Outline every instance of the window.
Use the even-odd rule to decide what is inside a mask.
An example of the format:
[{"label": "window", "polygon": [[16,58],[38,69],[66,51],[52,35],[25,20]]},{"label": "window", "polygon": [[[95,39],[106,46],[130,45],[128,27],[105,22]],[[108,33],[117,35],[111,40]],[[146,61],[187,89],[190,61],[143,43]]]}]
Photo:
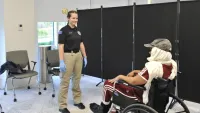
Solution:
[{"label": "window", "polygon": [[67,25],[67,22],[58,22],[58,30],[59,30],[63,27]]},{"label": "window", "polygon": [[54,39],[53,34],[53,22],[38,22],[38,26],[37,24],[38,28],[38,41],[39,45],[52,45],[53,41],[53,37]]},{"label": "window", "polygon": [[57,34],[60,29],[66,25],[67,25],[67,22],[38,22],[37,26],[38,34],[38,45],[50,45],[53,47],[51,48],[57,49],[58,45],[58,34]]},{"label": "window", "polygon": [[54,22],[54,43],[53,48],[56,49],[58,48],[58,34],[57,34],[59,30],[63,27],[67,25],[67,22]]}]

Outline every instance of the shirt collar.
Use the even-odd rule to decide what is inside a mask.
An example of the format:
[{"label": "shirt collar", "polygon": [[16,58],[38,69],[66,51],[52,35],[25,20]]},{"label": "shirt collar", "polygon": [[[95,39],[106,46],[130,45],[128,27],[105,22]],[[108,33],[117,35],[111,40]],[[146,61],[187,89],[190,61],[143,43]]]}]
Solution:
[{"label": "shirt collar", "polygon": [[68,28],[71,30],[77,30],[77,27],[76,26],[73,28],[70,27],[68,23],[67,25],[67,29]]}]

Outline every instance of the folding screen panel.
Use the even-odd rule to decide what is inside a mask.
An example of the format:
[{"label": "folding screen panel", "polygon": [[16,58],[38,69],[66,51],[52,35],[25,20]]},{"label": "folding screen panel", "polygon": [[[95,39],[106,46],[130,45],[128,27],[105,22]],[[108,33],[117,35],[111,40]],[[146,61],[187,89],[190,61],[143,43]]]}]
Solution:
[{"label": "folding screen panel", "polygon": [[101,41],[101,9],[91,9],[89,10],[80,10],[78,11],[79,17],[78,27],[81,31],[82,37],[84,41],[85,46],[87,55],[88,64],[86,68],[83,68],[83,73],[89,75],[97,77],[101,77]]},{"label": "folding screen panel", "polygon": [[200,84],[199,66],[200,62],[200,36],[200,2],[182,2],[181,4],[180,23],[180,70],[182,73],[178,78],[178,82],[179,96],[184,99],[200,103],[200,97],[199,99],[200,92],[199,88]]},{"label": "folding screen panel", "polygon": [[[159,38],[166,38],[170,40],[172,44],[173,48],[172,49],[172,54],[174,58],[174,48],[175,44],[174,42],[176,34],[176,22],[177,10],[176,8],[177,4],[175,3],[165,3],[163,4],[156,4],[148,5],[136,6],[135,13],[135,69],[139,69],[139,70],[145,67],[145,63],[147,62],[147,57],[151,56],[150,55],[149,53],[150,51],[149,49],[144,47],[144,44],[152,42],[154,39]],[[170,83],[171,91],[174,92],[174,87],[175,83],[174,81],[171,85]]]},{"label": "folding screen panel", "polygon": [[[170,40],[173,45],[174,45],[175,36],[176,28],[176,3],[167,3],[163,4],[159,4],[147,5],[136,6],[135,13],[135,69],[142,69],[147,61],[147,57],[151,56],[149,54],[150,51],[146,48],[145,49],[144,44],[152,42],[154,39],[159,38],[166,38]],[[174,55],[174,51],[172,51],[173,56]]]},{"label": "folding screen panel", "polygon": [[103,10],[103,78],[108,79],[113,78],[120,74],[128,74],[132,69],[132,62],[133,56],[132,58],[133,48],[133,43],[132,45],[133,39],[133,9],[132,5],[127,7],[105,8]]}]

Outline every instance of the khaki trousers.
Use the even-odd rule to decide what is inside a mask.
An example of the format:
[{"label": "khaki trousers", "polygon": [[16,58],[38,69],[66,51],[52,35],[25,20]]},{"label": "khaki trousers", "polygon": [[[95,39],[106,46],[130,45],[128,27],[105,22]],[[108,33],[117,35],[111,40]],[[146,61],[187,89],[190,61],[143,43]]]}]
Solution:
[{"label": "khaki trousers", "polygon": [[79,53],[64,53],[64,61],[66,65],[66,72],[62,73],[60,87],[58,98],[59,108],[62,109],[67,107],[67,103],[68,89],[70,81],[71,74],[72,76],[73,74],[72,79],[73,84],[72,88],[74,103],[75,104],[77,104],[81,102],[81,94],[80,83],[82,68],[83,60],[81,52],[77,52]]}]

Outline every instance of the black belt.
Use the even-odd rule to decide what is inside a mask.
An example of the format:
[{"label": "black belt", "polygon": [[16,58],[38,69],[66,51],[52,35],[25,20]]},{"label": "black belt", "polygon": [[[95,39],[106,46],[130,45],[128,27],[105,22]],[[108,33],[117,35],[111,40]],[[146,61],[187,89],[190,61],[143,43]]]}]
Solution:
[{"label": "black belt", "polygon": [[65,53],[78,53],[80,51],[78,50],[65,50]]}]

